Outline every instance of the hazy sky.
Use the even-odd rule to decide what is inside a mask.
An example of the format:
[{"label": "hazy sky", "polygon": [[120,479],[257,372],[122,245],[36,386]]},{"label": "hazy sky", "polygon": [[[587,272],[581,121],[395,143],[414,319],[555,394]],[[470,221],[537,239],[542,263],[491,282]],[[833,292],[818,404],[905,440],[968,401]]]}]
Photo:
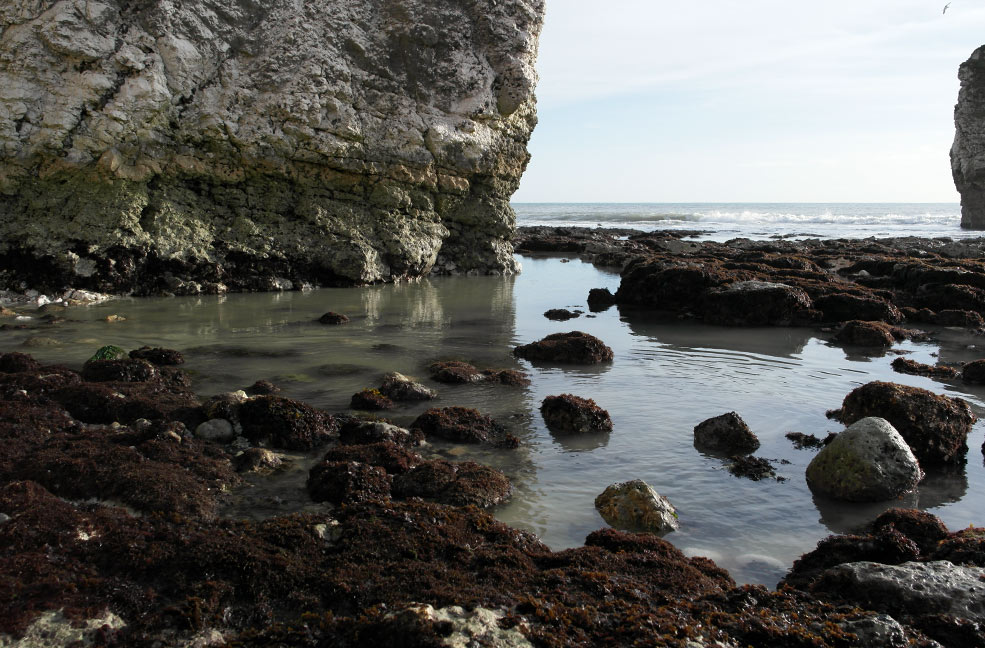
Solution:
[{"label": "hazy sky", "polygon": [[529,147],[533,157],[514,202],[760,202],[955,202],[959,199],[951,180],[948,153],[954,132],[953,108],[958,92],[957,68],[985,39],[985,1],[955,0],[943,15],[944,0],[745,0],[741,2],[721,0],[549,0],[539,53],[538,124]]}]

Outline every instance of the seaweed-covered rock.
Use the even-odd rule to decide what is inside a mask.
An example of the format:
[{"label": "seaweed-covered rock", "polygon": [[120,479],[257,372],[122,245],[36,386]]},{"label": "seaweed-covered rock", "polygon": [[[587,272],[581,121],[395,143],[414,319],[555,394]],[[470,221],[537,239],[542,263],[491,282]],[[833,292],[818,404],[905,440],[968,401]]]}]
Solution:
[{"label": "seaweed-covered rock", "polygon": [[979,527],[970,527],[958,531],[939,541],[927,557],[932,560],[946,560],[955,564],[972,565],[985,568],[985,528]]},{"label": "seaweed-covered rock", "polygon": [[831,293],[814,299],[814,306],[823,313],[824,320],[834,322],[853,320],[870,321],[881,321],[891,324],[899,323],[903,318],[902,314],[897,307],[884,299],[876,296],[861,296],[844,293]]},{"label": "seaweed-covered rock", "polygon": [[808,465],[806,473],[807,482],[812,491],[837,499],[852,501],[879,501],[893,499],[914,488],[923,476],[922,470],[903,438],[887,420],[875,417],[867,417],[857,421],[821,450]]},{"label": "seaweed-covered rock", "polygon": [[961,375],[963,381],[970,384],[985,384],[985,360],[976,360],[967,363],[962,366]]},{"label": "seaweed-covered rock", "polygon": [[711,324],[731,326],[762,326],[766,325],[789,326],[793,324],[810,322],[811,316],[812,302],[805,290],[782,283],[753,280],[732,283],[726,286],[709,289],[703,294],[700,307],[704,321]]},{"label": "seaweed-covered rock", "polygon": [[307,450],[326,443],[336,431],[336,424],[331,415],[316,409],[300,401],[276,396],[260,396],[247,400],[239,406],[239,418],[243,431],[243,435],[255,443],[268,442],[274,446],[296,450]]},{"label": "seaweed-covered rock", "polygon": [[385,396],[395,401],[417,401],[434,399],[437,395],[435,391],[398,372],[390,372],[384,375],[379,391]]},{"label": "seaweed-covered rock", "polygon": [[424,433],[418,429],[408,430],[384,421],[369,421],[358,419],[353,419],[342,424],[339,433],[339,444],[351,445],[368,444],[388,441],[402,447],[415,447],[421,445],[424,441]]},{"label": "seaweed-covered rock", "polygon": [[319,317],[318,322],[322,324],[331,325],[339,325],[348,323],[351,319],[343,314],[336,313],[331,311],[325,313]]},{"label": "seaweed-covered rock", "polygon": [[383,468],[353,461],[323,461],[310,469],[307,484],[307,489],[313,500],[320,502],[327,501],[336,504],[349,504],[371,500],[384,500],[389,498],[391,485],[389,476]]},{"label": "seaweed-covered rock", "polygon": [[97,350],[89,359],[88,361],[108,360],[122,360],[128,358],[129,356],[125,350],[118,346],[114,345],[106,345]]},{"label": "seaweed-covered rock", "polygon": [[638,479],[611,485],[595,498],[595,507],[606,522],[615,527],[633,531],[647,531],[655,533],[665,533],[679,529],[678,516],[674,507],[666,498],[660,495],[645,481]]},{"label": "seaweed-covered rock", "polygon": [[566,333],[558,333],[549,335],[537,342],[519,346],[514,349],[514,355],[528,360],[576,364],[596,364],[612,361],[614,356],[612,349],[607,346],[599,339],[589,334],[577,331]]},{"label": "seaweed-covered rock", "polygon": [[258,380],[245,389],[245,393],[250,396],[267,395],[275,394],[281,391],[280,388],[273,383],[267,380]]},{"label": "seaweed-covered rock", "polygon": [[387,473],[392,475],[406,472],[423,460],[420,455],[396,444],[392,441],[383,441],[370,444],[354,445],[339,445],[329,450],[323,457],[323,461],[332,462],[357,462],[383,468]]},{"label": "seaweed-covered rock", "polygon": [[969,406],[964,400],[936,394],[924,389],[879,381],[874,381],[857,388],[847,395],[840,410],[831,414],[847,425],[870,416],[884,418],[899,432],[923,467],[959,462],[967,451],[966,439],[976,418]]},{"label": "seaweed-covered rock", "polygon": [[565,321],[579,317],[583,313],[580,311],[572,311],[567,309],[559,308],[557,309],[550,309],[544,313],[544,317],[553,321]]},{"label": "seaweed-covered rock", "polygon": [[894,333],[894,327],[880,321],[870,321],[852,320],[847,322],[839,329],[834,338],[837,342],[847,345],[877,347],[891,347],[898,339]]},{"label": "seaweed-covered rock", "polygon": [[817,547],[796,560],[780,584],[806,590],[825,570],[840,564],[862,561],[870,561],[888,564],[898,564],[917,559],[921,552],[916,543],[899,531],[891,527],[881,529],[878,533],[861,535],[846,535],[830,536],[818,542]]},{"label": "seaweed-covered rock", "polygon": [[160,374],[156,366],[147,360],[126,358],[119,360],[89,360],[82,366],[82,380],[93,382],[148,382],[158,379]]},{"label": "seaweed-covered rock", "polygon": [[465,384],[479,382],[485,379],[482,373],[475,367],[469,363],[457,361],[444,361],[432,363],[429,367],[429,371],[433,379],[439,382],[450,384]]},{"label": "seaweed-covered rock", "polygon": [[183,364],[185,361],[183,355],[177,350],[155,347],[144,346],[129,352],[129,357],[133,359],[139,359],[148,361],[157,366],[174,366]]},{"label": "seaweed-covered rock", "polygon": [[772,478],[778,481],[785,481],[784,477],[777,476],[776,472],[771,462],[766,458],[749,455],[740,455],[729,458],[725,468],[733,475],[737,477],[749,478],[754,481],[759,481],[763,479]]},{"label": "seaweed-covered rock", "polygon": [[282,456],[265,448],[254,447],[248,448],[235,455],[232,460],[236,472],[241,473],[266,473],[281,467],[284,463]]},{"label": "seaweed-covered rock", "polygon": [[548,429],[555,433],[566,434],[601,433],[612,431],[613,426],[612,421],[607,411],[600,407],[591,399],[586,399],[569,394],[563,394],[556,396],[549,396],[544,399],[541,405],[540,410]]},{"label": "seaweed-covered rock", "polygon": [[10,353],[0,353],[0,373],[12,373],[33,372],[39,370],[42,365],[30,355],[18,352],[12,352]]},{"label": "seaweed-covered rock", "polygon": [[442,460],[434,460],[421,463],[410,470],[394,477],[393,482],[393,494],[397,497],[421,497],[445,504],[458,505],[474,505],[484,509],[507,501],[512,493],[512,486],[508,478],[498,470],[472,462],[454,463]]},{"label": "seaweed-covered rock", "polygon": [[411,425],[411,429],[419,429],[428,437],[434,437],[448,441],[471,443],[479,443],[488,441],[501,432],[493,419],[475,409],[455,406],[444,408],[430,408],[417,417]]},{"label": "seaweed-covered rock", "polygon": [[972,328],[976,329],[985,327],[985,319],[978,312],[967,310],[946,309],[936,313],[933,319],[933,323],[942,326]]},{"label": "seaweed-covered rock", "polygon": [[591,312],[600,312],[604,311],[616,303],[616,298],[608,288],[594,288],[589,290],[587,300],[587,304]]},{"label": "seaweed-covered rock", "polygon": [[891,366],[895,372],[913,375],[918,375],[941,379],[956,378],[960,373],[957,369],[948,366],[923,364],[909,359],[900,357],[893,360]]},{"label": "seaweed-covered rock", "polygon": [[873,533],[878,533],[888,529],[893,529],[901,533],[916,544],[923,555],[929,554],[935,550],[940,542],[949,536],[948,530],[941,520],[932,514],[916,509],[908,509],[892,508],[879,515],[870,525]]},{"label": "seaweed-covered rock", "polygon": [[503,385],[514,386],[525,386],[532,383],[526,373],[516,370],[484,370],[483,375],[487,381],[498,383]]},{"label": "seaweed-covered rock", "polygon": [[719,454],[733,455],[753,452],[761,446],[758,438],[754,435],[741,417],[734,411],[702,421],[694,429],[694,445],[698,449]]},{"label": "seaweed-covered rock", "polygon": [[350,400],[350,406],[352,409],[368,411],[378,411],[390,409],[394,407],[393,401],[389,398],[385,396],[377,389],[363,389],[352,396]]}]

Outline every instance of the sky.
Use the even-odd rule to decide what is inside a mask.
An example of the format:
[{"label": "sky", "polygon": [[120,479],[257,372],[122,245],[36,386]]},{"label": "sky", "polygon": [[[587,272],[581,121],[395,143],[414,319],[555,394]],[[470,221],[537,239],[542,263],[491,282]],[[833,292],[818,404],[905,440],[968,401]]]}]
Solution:
[{"label": "sky", "polygon": [[957,68],[985,39],[985,0],[954,0],[944,14],[945,0],[743,0],[549,0],[538,53],[538,123],[528,147],[533,156],[513,202],[958,202],[947,157],[954,134],[953,111],[959,87]]}]

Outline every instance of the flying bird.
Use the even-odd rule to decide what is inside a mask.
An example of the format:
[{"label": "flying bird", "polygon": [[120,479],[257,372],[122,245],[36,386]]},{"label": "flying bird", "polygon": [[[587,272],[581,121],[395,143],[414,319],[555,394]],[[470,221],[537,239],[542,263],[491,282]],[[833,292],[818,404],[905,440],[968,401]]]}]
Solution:
[{"label": "flying bird", "polygon": [[946,14],[947,9],[950,7],[951,3],[952,2],[949,2],[944,6],[942,14]]}]

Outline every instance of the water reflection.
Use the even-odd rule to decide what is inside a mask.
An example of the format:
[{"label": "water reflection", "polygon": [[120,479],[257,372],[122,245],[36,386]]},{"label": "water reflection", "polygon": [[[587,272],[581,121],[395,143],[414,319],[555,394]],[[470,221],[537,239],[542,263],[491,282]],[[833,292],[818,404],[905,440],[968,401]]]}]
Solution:
[{"label": "water reflection", "polygon": [[808,342],[816,336],[812,329],[788,327],[762,327],[754,328],[720,327],[688,322],[684,324],[677,322],[658,321],[640,314],[632,313],[621,318],[627,323],[632,333],[675,351],[690,353],[697,350],[723,350],[780,358],[795,358],[802,353]]}]

